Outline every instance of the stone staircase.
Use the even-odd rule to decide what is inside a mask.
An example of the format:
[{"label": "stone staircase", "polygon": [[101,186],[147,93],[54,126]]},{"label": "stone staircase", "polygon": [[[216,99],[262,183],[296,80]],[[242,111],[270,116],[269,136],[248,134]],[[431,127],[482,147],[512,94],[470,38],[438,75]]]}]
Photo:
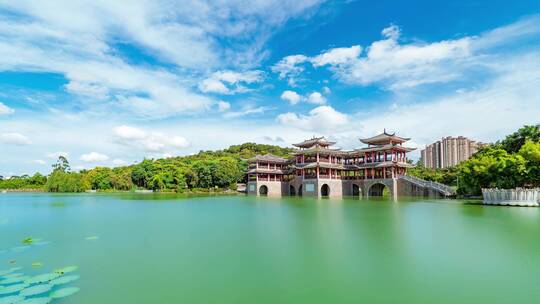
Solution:
[{"label": "stone staircase", "polygon": [[456,195],[456,191],[452,188],[446,185],[436,182],[431,181],[427,181],[422,179],[407,175],[398,175],[398,179],[400,179],[404,180],[413,184],[424,188],[433,190],[438,192],[444,196],[447,197]]}]

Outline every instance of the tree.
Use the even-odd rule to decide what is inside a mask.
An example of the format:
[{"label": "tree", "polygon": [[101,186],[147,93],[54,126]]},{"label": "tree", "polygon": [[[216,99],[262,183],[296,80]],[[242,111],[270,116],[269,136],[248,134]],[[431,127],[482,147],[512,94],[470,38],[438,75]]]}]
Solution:
[{"label": "tree", "polygon": [[480,195],[482,188],[505,188],[507,189],[522,186],[525,179],[526,171],[526,161],[521,155],[509,153],[500,147],[494,146],[479,155],[476,155],[470,159],[463,162],[459,165],[458,172],[460,182],[458,192],[462,194],[471,195]]},{"label": "tree", "polygon": [[47,191],[52,192],[82,192],[90,187],[84,180],[82,174],[73,172],[65,172],[61,170],[54,170],[50,175],[45,186]]},{"label": "tree", "polygon": [[540,187],[540,142],[534,142],[531,140],[527,140],[522,146],[519,151],[518,154],[524,158],[527,163],[525,177],[525,184],[532,187]]},{"label": "tree", "polygon": [[528,126],[526,125],[510,135],[506,136],[506,138],[498,143],[501,147],[509,153],[517,153],[525,143],[527,141],[540,142],[540,125],[532,126]]},{"label": "tree", "polygon": [[68,161],[67,158],[61,155],[60,155],[56,163],[52,165],[53,171],[57,171],[68,172],[70,171],[70,166]]}]

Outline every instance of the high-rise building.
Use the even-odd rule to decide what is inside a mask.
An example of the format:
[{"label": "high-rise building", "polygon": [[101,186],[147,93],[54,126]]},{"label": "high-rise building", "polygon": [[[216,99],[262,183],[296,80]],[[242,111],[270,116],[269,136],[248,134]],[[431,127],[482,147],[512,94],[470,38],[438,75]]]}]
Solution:
[{"label": "high-rise building", "polygon": [[454,137],[449,136],[441,139],[441,140],[426,146],[426,148],[421,151],[421,161],[426,168],[445,168],[455,166],[463,161],[468,159],[477,152],[480,147],[484,145],[484,144],[467,138],[462,136]]}]

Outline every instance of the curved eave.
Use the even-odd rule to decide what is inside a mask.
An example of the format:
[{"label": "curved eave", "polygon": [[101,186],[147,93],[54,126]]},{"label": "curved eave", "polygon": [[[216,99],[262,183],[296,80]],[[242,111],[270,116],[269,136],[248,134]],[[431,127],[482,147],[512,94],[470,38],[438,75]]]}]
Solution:
[{"label": "curved eave", "polygon": [[377,168],[391,167],[410,168],[414,167],[414,166],[408,163],[402,162],[393,162],[387,161],[389,162],[371,163],[367,163],[359,165],[355,165],[357,169]]},{"label": "curved eave", "polygon": [[342,151],[339,149],[312,149],[308,150],[304,150],[293,152],[292,155],[310,155],[318,153],[320,154],[322,153],[336,155],[341,155],[339,156],[347,155],[350,153],[348,152]]},{"label": "curved eave", "polygon": [[248,171],[248,174],[255,174],[259,173],[270,174],[285,174],[285,171],[283,170],[270,170],[262,169],[258,168],[260,169],[252,169]]},{"label": "curved eave", "polygon": [[408,152],[410,152],[416,150],[417,148],[406,147],[402,146],[395,145],[389,146],[391,145],[384,145],[386,146],[374,147],[369,147],[357,149],[350,153],[352,154],[356,154],[361,153],[372,152],[388,150],[394,149],[403,151]]}]

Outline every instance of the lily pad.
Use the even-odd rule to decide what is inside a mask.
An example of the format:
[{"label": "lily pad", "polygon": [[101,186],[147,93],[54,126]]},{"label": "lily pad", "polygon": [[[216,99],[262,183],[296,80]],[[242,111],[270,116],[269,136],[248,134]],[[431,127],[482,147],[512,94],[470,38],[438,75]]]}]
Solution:
[{"label": "lily pad", "polygon": [[0,277],[5,278],[3,279],[18,277],[23,276],[24,274],[20,272],[16,272],[12,273],[1,276]]},{"label": "lily pad", "polygon": [[36,285],[29,287],[26,288],[20,292],[20,295],[27,297],[32,296],[39,295],[49,291],[52,289],[53,285],[49,284],[39,284],[41,285]]},{"label": "lily pad", "polygon": [[35,276],[30,278],[25,281],[25,283],[30,284],[36,284],[47,283],[59,277],[61,275],[58,273],[55,272],[51,273],[47,273]]},{"label": "lily pad", "polygon": [[15,296],[9,296],[4,298],[0,298],[0,304],[7,304],[22,303],[20,302],[24,300],[24,297],[17,295],[13,295]]},{"label": "lily pad", "polygon": [[0,295],[8,295],[14,293],[16,293],[22,290],[27,287],[28,287],[28,284],[24,283],[20,283],[22,284],[19,284],[7,286],[5,288],[1,289],[0,290]]},{"label": "lily pad", "polygon": [[38,268],[43,266],[43,263],[39,262],[34,262],[30,265],[34,268]]},{"label": "lily pad", "polygon": [[10,274],[21,269],[20,267],[14,267],[9,269],[1,271],[0,272],[0,276],[4,276],[8,274]]},{"label": "lily pad", "polygon": [[78,266],[72,265],[74,266],[69,266],[62,268],[54,270],[55,273],[63,275],[62,274],[73,272],[77,270],[78,268]]},{"label": "lily pad", "polygon": [[18,304],[47,304],[51,302],[52,300],[52,298],[48,297],[41,297],[39,298],[30,298],[17,303]]},{"label": "lily pad", "polygon": [[69,283],[75,281],[79,279],[79,276],[77,275],[69,275],[65,276],[62,276],[58,278],[51,281],[50,284],[55,285],[60,285]]},{"label": "lily pad", "polygon": [[14,277],[9,277],[2,280],[0,280],[0,284],[7,285],[18,283],[20,283],[28,279],[30,277],[28,276],[12,276]]},{"label": "lily pad", "polygon": [[66,287],[68,288],[63,288],[55,291],[50,294],[51,298],[55,299],[58,298],[63,298],[74,294],[80,290],[80,288],[76,287]]},{"label": "lily pad", "polygon": [[100,238],[97,236],[89,236],[84,239],[88,240],[97,240]]},{"label": "lily pad", "polygon": [[35,242],[35,239],[31,237],[26,237],[26,238],[22,240],[22,244],[26,245],[30,245]]}]

